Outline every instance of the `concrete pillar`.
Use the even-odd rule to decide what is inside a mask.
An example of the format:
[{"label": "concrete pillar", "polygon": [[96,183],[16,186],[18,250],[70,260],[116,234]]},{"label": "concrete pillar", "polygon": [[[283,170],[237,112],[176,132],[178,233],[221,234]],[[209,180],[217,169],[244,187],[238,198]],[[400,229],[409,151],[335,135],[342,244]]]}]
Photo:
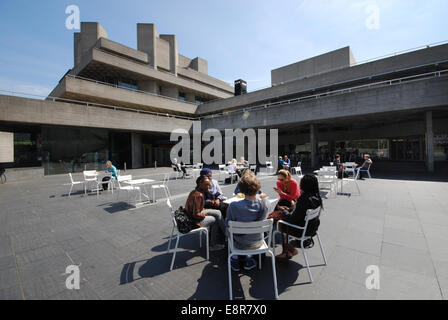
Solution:
[{"label": "concrete pillar", "polygon": [[132,169],[141,168],[143,167],[143,152],[142,139],[141,134],[133,133],[131,135],[131,144],[132,164]]},{"label": "concrete pillar", "polygon": [[433,112],[429,111],[425,113],[426,125],[426,162],[427,168],[429,172],[434,172],[434,143],[433,122],[432,113]]},{"label": "concrete pillar", "polygon": [[310,124],[310,136],[311,156],[311,165],[312,169],[314,169],[318,167],[317,147],[318,140],[317,135],[317,130],[316,125],[312,124]]},{"label": "concrete pillar", "polygon": [[169,49],[170,47],[169,54],[169,65],[170,69],[169,71],[175,75],[177,75],[178,55],[178,47],[177,40],[175,35],[160,35],[160,38],[165,40],[169,42]]},{"label": "concrete pillar", "polygon": [[158,33],[156,28],[154,24],[149,24],[137,23],[137,49],[148,54],[148,64],[156,69],[157,69],[157,45]]},{"label": "concrete pillar", "polygon": [[207,60],[197,57],[191,61],[190,66],[191,68],[199,72],[206,74],[208,74],[208,64]]},{"label": "concrete pillar", "polygon": [[157,81],[149,80],[139,80],[138,83],[138,88],[139,90],[151,93],[158,94],[158,86],[159,88]]},{"label": "concrete pillar", "polygon": [[10,163],[14,162],[14,134],[9,132],[0,132],[0,163]]},{"label": "concrete pillar", "polygon": [[100,23],[92,22],[81,22],[81,33],[74,33],[74,65],[76,66],[80,63],[82,58],[85,53],[91,49],[100,38],[107,38],[108,36],[106,31]]}]

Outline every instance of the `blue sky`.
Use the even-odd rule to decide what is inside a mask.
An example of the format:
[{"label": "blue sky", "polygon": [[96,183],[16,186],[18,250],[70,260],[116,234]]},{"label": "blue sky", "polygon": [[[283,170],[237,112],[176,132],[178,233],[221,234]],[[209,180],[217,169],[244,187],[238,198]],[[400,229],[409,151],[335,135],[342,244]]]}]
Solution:
[{"label": "blue sky", "polygon": [[[357,61],[361,61],[416,47],[448,40],[447,0],[360,0],[298,0],[292,1],[274,0],[220,0],[162,0],[129,0],[125,1],[107,0],[52,0],[40,1],[18,0],[0,0],[0,89],[47,95],[69,68],[73,67],[73,30],[66,30],[66,6],[74,4],[80,8],[81,21],[99,21],[106,30],[110,39],[137,48],[136,24],[140,22],[155,23],[160,34],[177,34],[179,53],[191,58],[199,56],[207,60],[210,75],[228,82],[241,78],[247,80],[249,90],[270,86],[270,70],[349,45],[350,45]],[[366,22],[373,12],[367,10],[370,5],[379,10],[379,29],[367,29]]]}]

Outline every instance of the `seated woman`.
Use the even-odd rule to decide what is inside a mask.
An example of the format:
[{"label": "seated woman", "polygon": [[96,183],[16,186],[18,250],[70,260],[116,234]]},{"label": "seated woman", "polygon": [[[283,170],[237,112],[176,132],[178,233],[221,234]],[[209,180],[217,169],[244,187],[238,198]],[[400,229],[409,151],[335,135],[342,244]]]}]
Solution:
[{"label": "seated woman", "polygon": [[[319,191],[318,181],[315,175],[306,175],[301,179],[300,186],[302,193],[293,212],[289,212],[286,207],[279,206],[280,211],[276,211],[268,217],[272,218],[276,221],[281,220],[297,226],[304,227],[307,210],[312,209],[316,209],[324,206]],[[301,237],[303,233],[303,230],[287,227],[289,226],[281,225],[280,229],[282,236],[282,253],[275,258],[282,259],[290,259],[299,252],[292,245],[288,243],[288,235],[290,234],[296,237]],[[320,224],[321,223],[318,217],[308,222],[306,237],[307,236],[313,237],[316,233]]]},{"label": "seated woman", "polygon": [[[111,161],[107,161],[106,164],[106,172],[112,173],[112,177],[113,180],[117,180],[118,178],[118,171],[115,166],[113,166]],[[102,179],[103,183],[103,190],[108,190],[108,182],[111,178],[111,177],[107,176]]]},{"label": "seated woman", "polygon": [[279,194],[280,198],[279,203],[278,201],[277,207],[282,206],[288,207],[290,209],[294,208],[295,203],[300,196],[301,193],[296,180],[292,179],[290,172],[285,170],[280,170],[278,173],[277,187],[274,187],[274,190]]},{"label": "seated woman", "polygon": [[[244,200],[232,202],[227,210],[227,215],[225,220],[225,224],[228,228],[229,221],[251,222],[265,220],[268,214],[268,209],[267,196],[263,193],[257,199],[257,193],[260,189],[261,185],[258,179],[254,175],[244,174],[238,184],[240,190],[245,196]],[[242,250],[251,249],[256,249],[260,247],[263,241],[263,234],[250,234],[248,235],[234,235],[233,244],[234,242],[234,247]],[[250,256],[245,256],[244,270],[250,270],[256,267],[256,262],[254,258]],[[231,269],[237,272],[240,270],[238,256],[232,256],[231,263]]]},{"label": "seated woman", "polygon": [[178,172],[182,172],[183,176],[181,177],[184,178],[187,176],[186,166],[182,163],[184,162],[178,163],[178,162],[177,158],[174,158],[172,163],[173,169],[173,170]]},{"label": "seated woman", "polygon": [[225,234],[221,213],[219,210],[211,209],[204,209],[205,205],[205,198],[204,194],[210,189],[210,181],[208,177],[204,175],[199,177],[196,181],[196,188],[190,192],[185,205],[185,210],[193,219],[197,227],[209,227],[210,251],[215,251],[223,249],[225,245],[217,244],[216,239],[219,228]]}]

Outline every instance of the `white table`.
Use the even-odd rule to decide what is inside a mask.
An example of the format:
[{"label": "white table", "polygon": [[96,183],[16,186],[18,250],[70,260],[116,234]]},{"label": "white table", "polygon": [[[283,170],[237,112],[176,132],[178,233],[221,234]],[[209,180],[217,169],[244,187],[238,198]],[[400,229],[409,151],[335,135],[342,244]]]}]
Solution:
[{"label": "white table", "polygon": [[[152,202],[151,201],[149,194],[148,196],[149,193],[146,188],[146,185],[156,182],[155,180],[149,179],[135,179],[137,180],[132,180],[124,181],[121,183],[126,184],[135,187],[135,186],[139,186],[139,196],[140,202],[135,204],[137,205],[136,206],[147,204]],[[148,200],[142,201],[142,200],[142,195]],[[142,192],[142,188],[143,190],[145,192]]]}]

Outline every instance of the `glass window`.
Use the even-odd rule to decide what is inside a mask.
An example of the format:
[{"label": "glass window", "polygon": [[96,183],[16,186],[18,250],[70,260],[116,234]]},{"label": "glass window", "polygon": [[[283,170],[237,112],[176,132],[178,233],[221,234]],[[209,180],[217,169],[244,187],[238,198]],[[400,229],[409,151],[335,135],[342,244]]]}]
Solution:
[{"label": "glass window", "polygon": [[437,161],[443,161],[448,160],[448,134],[442,134],[438,135],[434,135],[434,160]]}]

